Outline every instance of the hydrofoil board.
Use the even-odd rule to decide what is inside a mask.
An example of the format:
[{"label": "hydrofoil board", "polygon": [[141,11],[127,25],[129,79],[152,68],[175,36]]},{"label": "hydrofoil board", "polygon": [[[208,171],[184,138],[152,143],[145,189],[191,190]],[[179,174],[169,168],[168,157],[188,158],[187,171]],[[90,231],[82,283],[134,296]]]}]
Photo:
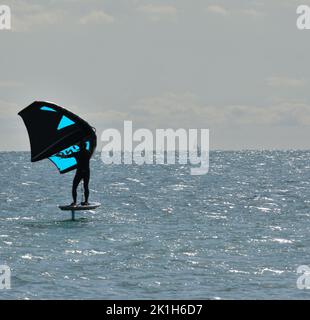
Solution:
[{"label": "hydrofoil board", "polygon": [[101,206],[102,205],[98,202],[92,202],[87,205],[82,205],[80,204],[76,206],[66,205],[63,206],[59,206],[60,209],[64,211],[82,211],[93,210]]}]

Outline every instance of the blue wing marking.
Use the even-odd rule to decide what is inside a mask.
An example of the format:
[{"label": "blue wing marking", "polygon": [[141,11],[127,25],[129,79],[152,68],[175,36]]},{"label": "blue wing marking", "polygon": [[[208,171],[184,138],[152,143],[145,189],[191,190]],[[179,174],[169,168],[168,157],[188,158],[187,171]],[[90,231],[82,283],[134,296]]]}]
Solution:
[{"label": "blue wing marking", "polygon": [[49,107],[45,106],[44,106],[40,108],[40,110],[45,111],[53,112],[57,112],[57,111]]},{"label": "blue wing marking", "polygon": [[59,123],[57,130],[59,130],[63,129],[67,127],[75,124],[75,122],[68,118],[69,117],[63,116],[62,117]]}]

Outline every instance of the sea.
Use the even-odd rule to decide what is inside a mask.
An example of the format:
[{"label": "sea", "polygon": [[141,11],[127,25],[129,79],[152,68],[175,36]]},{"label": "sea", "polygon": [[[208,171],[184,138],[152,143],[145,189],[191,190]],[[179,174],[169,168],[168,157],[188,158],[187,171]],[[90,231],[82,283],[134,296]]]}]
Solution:
[{"label": "sea", "polygon": [[[310,299],[310,291],[307,287],[298,285],[302,276],[310,275],[296,272],[300,269],[310,268],[310,151],[211,151],[210,156],[210,171],[207,175],[195,176],[190,175],[191,165],[105,165],[97,153],[91,161],[90,201],[98,201],[103,205],[94,211],[76,212],[76,221],[71,221],[70,212],[61,211],[57,206],[71,203],[71,188],[74,172],[61,175],[49,160],[30,163],[30,154],[26,152],[0,152],[0,266],[10,268],[10,289],[0,284],[0,299]],[[4,271],[0,276],[3,281]]]}]

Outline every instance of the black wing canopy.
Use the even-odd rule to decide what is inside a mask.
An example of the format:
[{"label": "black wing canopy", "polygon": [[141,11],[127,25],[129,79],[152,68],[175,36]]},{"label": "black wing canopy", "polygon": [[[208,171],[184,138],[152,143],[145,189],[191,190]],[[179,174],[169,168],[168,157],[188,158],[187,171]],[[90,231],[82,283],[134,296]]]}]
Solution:
[{"label": "black wing canopy", "polygon": [[95,150],[97,138],[94,129],[85,121],[76,115],[61,107],[49,102],[36,101],[18,113],[22,118],[28,131],[31,147],[31,161],[34,162],[48,158],[57,166],[61,173],[64,173],[75,169],[76,165],[74,158],[64,159],[58,158],[55,154],[68,151],[73,152],[78,152],[78,148],[77,144],[82,141],[87,141],[87,148],[92,152]]}]

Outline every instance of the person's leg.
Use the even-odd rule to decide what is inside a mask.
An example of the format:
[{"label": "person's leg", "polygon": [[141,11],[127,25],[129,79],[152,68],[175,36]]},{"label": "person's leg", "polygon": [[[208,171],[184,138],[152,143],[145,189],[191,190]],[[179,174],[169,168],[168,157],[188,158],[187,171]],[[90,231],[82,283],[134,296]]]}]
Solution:
[{"label": "person's leg", "polygon": [[84,188],[85,203],[88,203],[89,195],[89,183],[90,177],[90,173],[89,171],[85,173],[83,178]]},{"label": "person's leg", "polygon": [[76,174],[73,181],[72,190],[72,194],[73,202],[76,203],[77,203],[77,188],[82,178],[82,177],[79,172],[76,172]]}]

